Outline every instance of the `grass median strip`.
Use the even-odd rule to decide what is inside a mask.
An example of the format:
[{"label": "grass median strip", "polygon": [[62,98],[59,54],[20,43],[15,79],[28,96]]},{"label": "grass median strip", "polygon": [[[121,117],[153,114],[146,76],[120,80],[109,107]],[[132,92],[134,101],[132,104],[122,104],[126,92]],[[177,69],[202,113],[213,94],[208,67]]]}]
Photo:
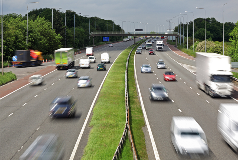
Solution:
[{"label": "grass median strip", "polygon": [[93,115],[90,124],[91,129],[87,145],[84,150],[84,154],[82,160],[89,160],[96,159],[94,160],[105,159],[112,159],[113,156],[122,136],[124,129],[126,120],[125,99],[125,77],[126,61],[129,53],[132,48],[133,47],[129,47],[122,52],[118,58],[114,63],[107,77],[101,90],[96,104],[93,110]]}]

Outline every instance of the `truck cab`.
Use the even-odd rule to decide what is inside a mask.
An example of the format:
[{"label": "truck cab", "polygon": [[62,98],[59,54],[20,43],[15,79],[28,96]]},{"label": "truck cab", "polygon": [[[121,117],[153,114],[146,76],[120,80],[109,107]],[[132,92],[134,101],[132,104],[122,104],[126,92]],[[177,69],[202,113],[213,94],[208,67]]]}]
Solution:
[{"label": "truck cab", "polygon": [[152,42],[146,42],[146,50],[151,49],[152,49]]},{"label": "truck cab", "polygon": [[164,43],[162,42],[164,41],[156,41],[156,50],[161,51],[163,50]]}]

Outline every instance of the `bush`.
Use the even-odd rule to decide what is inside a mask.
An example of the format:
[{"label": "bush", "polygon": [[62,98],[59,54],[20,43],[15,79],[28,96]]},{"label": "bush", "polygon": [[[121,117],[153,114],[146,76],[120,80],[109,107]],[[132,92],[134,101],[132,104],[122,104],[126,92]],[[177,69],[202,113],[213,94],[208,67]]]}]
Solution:
[{"label": "bush", "polygon": [[3,85],[7,83],[17,79],[16,75],[14,74],[10,71],[11,72],[3,72],[3,74],[2,76],[2,72],[0,72],[0,85]]},{"label": "bush", "polygon": [[48,55],[43,55],[43,59],[45,60],[48,59],[46,60],[50,60],[54,59],[54,55],[52,54],[46,54]]}]

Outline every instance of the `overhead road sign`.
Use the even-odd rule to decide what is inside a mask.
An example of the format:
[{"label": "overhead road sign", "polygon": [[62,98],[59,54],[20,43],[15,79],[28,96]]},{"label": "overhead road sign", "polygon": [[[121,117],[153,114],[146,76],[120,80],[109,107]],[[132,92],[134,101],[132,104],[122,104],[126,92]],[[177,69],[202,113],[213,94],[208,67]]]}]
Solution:
[{"label": "overhead road sign", "polygon": [[109,41],[109,37],[103,37],[103,41],[106,42],[104,41]]},{"label": "overhead road sign", "polygon": [[143,29],[135,29],[135,31],[143,31]]}]

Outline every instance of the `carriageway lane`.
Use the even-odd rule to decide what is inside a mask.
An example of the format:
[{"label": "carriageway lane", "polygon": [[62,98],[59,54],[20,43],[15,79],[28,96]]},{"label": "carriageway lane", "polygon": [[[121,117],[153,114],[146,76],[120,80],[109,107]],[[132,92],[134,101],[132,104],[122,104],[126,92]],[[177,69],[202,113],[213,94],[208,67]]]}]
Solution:
[{"label": "carriageway lane", "polygon": [[[155,140],[158,150],[161,159],[181,159],[175,152],[171,142],[170,135],[170,128],[171,120],[173,116],[189,116],[194,117],[201,126],[205,132],[208,140],[208,144],[211,151],[211,156],[207,159],[237,159],[237,158],[233,151],[225,144],[217,130],[216,123],[217,111],[220,103],[234,103],[235,101],[231,99],[213,99],[208,96],[204,93],[196,88],[195,80],[194,79],[194,75],[188,71],[172,60],[169,56],[171,54],[175,54],[170,51],[156,52],[158,56],[150,55],[149,57],[148,53],[140,55],[136,55],[136,64],[138,79],[140,86],[145,107]],[[149,93],[148,89],[152,83],[158,83],[160,82],[165,85],[165,86],[169,91],[169,96],[172,100],[168,102],[151,102],[149,99]],[[163,77],[163,72],[171,69],[180,76],[177,77],[178,81],[176,82],[164,82]],[[155,72],[152,74],[144,74],[140,73],[140,67],[143,63],[147,63],[151,64],[152,68]],[[156,63],[161,57],[169,67],[168,69],[156,69]]]},{"label": "carriageway lane", "polygon": [[[71,153],[85,119],[90,106],[101,82],[106,72],[97,72],[96,67],[97,63],[93,64],[91,69],[78,69],[79,76],[84,75],[89,75],[93,81],[93,88],[77,89],[77,79],[65,79],[64,77],[65,71],[56,71],[45,77],[46,85],[34,87],[30,87],[28,86],[1,100],[1,112],[0,116],[1,122],[0,128],[1,132],[0,137],[1,144],[0,150],[0,154],[3,159],[17,159],[35,139],[38,136],[42,134],[51,133],[58,134],[64,142],[65,148],[66,149],[64,159],[69,159]],[[76,118],[70,119],[51,120],[48,116],[49,110],[49,105],[55,97],[62,95],[72,95],[77,101],[77,109]],[[118,44],[119,50],[115,44],[114,47],[109,49],[101,49],[101,51],[95,52],[95,56],[100,60],[100,53],[107,51],[111,55],[111,62],[116,58],[119,53],[132,43],[128,42]],[[79,144],[82,146],[86,146],[87,140],[84,144]],[[81,147],[79,152],[83,153],[83,148]],[[107,65],[107,70],[109,67],[112,63]],[[13,114],[8,117],[12,112]]]}]

